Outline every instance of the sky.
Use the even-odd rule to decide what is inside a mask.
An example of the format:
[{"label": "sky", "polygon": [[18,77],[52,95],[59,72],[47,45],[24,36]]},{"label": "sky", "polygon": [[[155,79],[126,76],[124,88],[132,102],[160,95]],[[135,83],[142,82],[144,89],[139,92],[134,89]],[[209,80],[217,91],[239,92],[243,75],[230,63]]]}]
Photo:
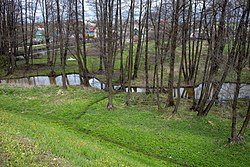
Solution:
[{"label": "sky", "polygon": [[[88,20],[95,20],[95,8],[92,6],[91,6],[93,3],[92,4],[90,0],[85,0],[85,19]],[[36,20],[37,22],[41,22],[43,21],[42,12],[40,4],[38,4],[36,15]],[[29,0],[32,1],[35,3],[33,0]]]}]

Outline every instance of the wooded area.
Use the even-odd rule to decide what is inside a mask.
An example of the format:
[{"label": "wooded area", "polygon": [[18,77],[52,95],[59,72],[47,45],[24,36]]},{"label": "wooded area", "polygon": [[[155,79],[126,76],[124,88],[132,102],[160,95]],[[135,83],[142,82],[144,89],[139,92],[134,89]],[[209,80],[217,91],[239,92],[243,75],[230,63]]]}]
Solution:
[{"label": "wooded area", "polygon": [[[243,71],[248,76],[243,80],[249,83],[250,54],[250,0],[155,0],[132,0],[128,1],[118,0],[90,0],[86,3],[82,0],[0,0],[0,68],[4,69],[4,77],[11,76],[20,65],[17,60],[21,54],[24,58],[26,71],[32,67],[35,58],[33,51],[35,44],[35,35],[37,27],[43,27],[45,40],[40,42],[46,46],[47,66],[50,71],[49,76],[59,75],[55,68],[56,62],[59,62],[61,67],[63,88],[67,90],[66,76],[67,58],[73,53],[69,46],[74,46],[74,57],[76,58],[81,85],[88,86],[88,79],[98,73],[105,74],[106,84],[105,90],[108,94],[108,110],[113,110],[113,99],[114,90],[113,86],[115,82],[121,86],[121,90],[128,89],[125,104],[130,105],[131,88],[134,80],[138,80],[146,89],[146,94],[152,93],[156,94],[158,109],[174,106],[172,114],[177,114],[181,99],[180,87],[184,85],[192,88],[193,93],[197,84],[202,84],[201,94],[198,99],[192,96],[193,105],[189,107],[196,112],[198,116],[207,116],[211,108],[215,104],[223,84],[229,76],[233,76],[236,86],[232,104],[232,127],[230,141],[238,143],[242,141],[250,118],[250,102],[248,102],[248,110],[245,115],[245,120],[237,134],[237,103]],[[88,65],[88,58],[87,49],[90,36],[86,35],[86,6],[94,12],[96,37],[91,39],[97,51],[99,70],[94,72]],[[160,100],[161,93],[168,93],[164,105]],[[174,88],[178,88],[176,100],[174,98]]]}]

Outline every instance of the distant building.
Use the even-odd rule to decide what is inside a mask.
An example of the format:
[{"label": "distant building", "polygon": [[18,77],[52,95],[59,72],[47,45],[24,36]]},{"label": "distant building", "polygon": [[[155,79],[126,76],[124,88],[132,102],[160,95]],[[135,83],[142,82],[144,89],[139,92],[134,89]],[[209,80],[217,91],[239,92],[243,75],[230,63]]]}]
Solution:
[{"label": "distant building", "polygon": [[37,28],[36,32],[35,33],[35,38],[34,36],[33,41],[36,45],[37,44],[45,42],[45,33],[44,28]]},{"label": "distant building", "polygon": [[96,21],[92,20],[88,20],[86,24],[86,26],[85,33],[87,38],[96,38],[97,37],[96,30]]},{"label": "distant building", "polygon": [[96,34],[95,27],[86,27],[86,36],[90,38],[96,38]]}]

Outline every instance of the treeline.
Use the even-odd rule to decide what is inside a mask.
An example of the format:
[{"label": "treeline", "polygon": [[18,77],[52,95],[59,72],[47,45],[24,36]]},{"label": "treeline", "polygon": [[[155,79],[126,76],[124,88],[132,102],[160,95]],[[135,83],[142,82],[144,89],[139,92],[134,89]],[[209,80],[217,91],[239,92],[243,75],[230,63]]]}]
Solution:
[{"label": "treeline", "polygon": [[[113,89],[112,84],[115,64],[119,61],[119,83],[122,88],[129,88],[125,104],[130,105],[131,81],[138,77],[139,69],[143,69],[144,81],[147,93],[156,93],[157,103],[159,110],[161,106],[159,98],[159,94],[165,90],[163,86],[167,84],[168,97],[165,106],[174,106],[173,113],[177,113],[181,95],[178,89],[176,102],[173,97],[173,87],[180,88],[181,83],[191,86],[194,90],[199,78],[202,84],[202,90],[199,99],[193,98],[193,104],[191,109],[197,111],[198,116],[206,116],[218,97],[219,92],[229,73],[233,70],[236,76],[236,86],[232,108],[232,132],[231,141],[238,142],[243,138],[250,116],[249,105],[245,120],[239,133],[236,133],[236,111],[241,79],[242,69],[250,67],[249,53],[250,49],[250,0],[224,0],[220,1],[212,0],[132,0],[128,1],[118,0],[92,0],[85,4],[83,0],[38,0],[34,1],[24,0],[1,0],[0,5],[0,53],[3,64],[9,75],[16,69],[15,57],[19,47],[23,47],[25,60],[28,69],[33,59],[32,51],[33,37],[36,24],[40,21],[45,31],[45,41],[47,53],[47,62],[51,70],[51,74],[55,74],[55,63],[57,54],[59,54],[63,76],[63,87],[67,89],[65,69],[69,43],[74,43],[81,84],[88,84],[89,71],[87,67],[86,38],[85,34],[86,26],[85,20],[86,6],[95,13],[97,38],[96,42],[100,52],[99,70],[105,72],[106,78],[106,89],[109,95],[107,107],[110,111],[113,107],[112,99]],[[37,13],[41,13],[42,19],[37,20]],[[153,76],[151,81],[149,72]],[[74,35],[73,42],[70,36]],[[167,75],[167,83],[164,82]],[[59,53],[55,50],[58,47]]]}]

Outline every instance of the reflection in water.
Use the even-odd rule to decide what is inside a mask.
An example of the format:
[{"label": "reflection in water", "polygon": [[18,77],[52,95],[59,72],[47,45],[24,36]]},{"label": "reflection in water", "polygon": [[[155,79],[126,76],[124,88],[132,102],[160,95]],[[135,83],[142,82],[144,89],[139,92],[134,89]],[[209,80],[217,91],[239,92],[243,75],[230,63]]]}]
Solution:
[{"label": "reflection in water", "polygon": [[49,77],[50,85],[56,85],[56,78],[54,77],[49,76],[51,77]]},{"label": "reflection in water", "polygon": [[[232,83],[225,83],[223,84],[218,96],[218,100],[222,101],[225,100],[232,100],[234,95],[235,87],[236,89],[236,84]],[[194,95],[196,99],[199,99],[201,95],[202,85],[201,83],[200,85],[193,90],[193,88],[180,88],[181,97],[184,98],[192,98]],[[241,84],[241,86],[239,94],[239,98],[248,99],[250,98],[250,85],[248,84]],[[212,87],[211,92],[209,98],[210,100],[212,97],[213,89],[215,89],[215,86]],[[177,89],[175,89],[174,92],[175,95],[177,95]]]},{"label": "reflection in water", "polygon": [[[36,86],[45,85],[55,85],[62,86],[62,77],[61,75],[56,77],[42,76],[29,77],[25,78],[13,79],[0,80],[1,81],[0,83],[6,83],[22,85],[32,85]],[[71,74],[67,75],[67,85],[80,85],[80,81],[79,74]],[[101,83],[100,81],[95,78],[91,78],[89,81],[90,86],[99,89],[103,89],[105,88],[105,84]]]},{"label": "reflection in water", "polygon": [[[146,88],[145,88],[131,87],[130,91],[133,92],[146,92]],[[125,91],[128,92],[128,88],[126,88]]]},{"label": "reflection in water", "polygon": [[[35,76],[37,77],[32,77],[16,79],[12,79],[0,80],[0,83],[8,83],[22,85],[32,85],[36,86],[43,85],[55,85],[62,86],[62,76],[53,77],[43,76]],[[234,92],[236,85],[237,84],[231,83],[223,83],[222,87],[218,96],[218,100],[220,100],[220,101],[233,99]],[[197,100],[201,95],[202,85],[201,83],[200,85],[193,90],[192,88],[180,88],[180,93],[182,98],[192,98],[194,95]],[[239,94],[239,98],[250,98],[250,85],[248,84],[241,84],[241,88]],[[67,85],[80,85],[80,83],[79,74],[71,74],[67,75]],[[105,84],[95,78],[90,78],[89,81],[90,86],[97,89],[105,89]],[[132,87],[130,92],[146,92],[146,88]],[[122,86],[118,85],[113,87],[115,90],[119,90]],[[177,89],[174,89],[174,96],[178,95],[177,94]],[[127,93],[128,89],[128,88],[124,89]]]},{"label": "reflection in water", "polygon": [[90,86],[98,89],[105,89],[105,84],[100,82],[100,81],[95,78],[91,78],[90,80],[89,78],[89,82]]}]

